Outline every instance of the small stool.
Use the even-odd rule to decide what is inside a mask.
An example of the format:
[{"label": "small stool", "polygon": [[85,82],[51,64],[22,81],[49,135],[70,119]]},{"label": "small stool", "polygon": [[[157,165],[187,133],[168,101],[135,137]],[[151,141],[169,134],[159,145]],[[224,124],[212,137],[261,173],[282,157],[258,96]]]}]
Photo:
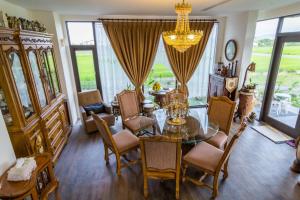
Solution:
[{"label": "small stool", "polygon": [[147,104],[143,105],[143,114],[148,117],[151,117],[153,115],[154,107],[155,109],[154,104],[150,103],[152,104]]},{"label": "small stool", "polygon": [[116,120],[118,120],[118,116],[120,115],[120,107],[118,103],[118,101],[112,101],[111,103],[113,115],[115,116]]}]

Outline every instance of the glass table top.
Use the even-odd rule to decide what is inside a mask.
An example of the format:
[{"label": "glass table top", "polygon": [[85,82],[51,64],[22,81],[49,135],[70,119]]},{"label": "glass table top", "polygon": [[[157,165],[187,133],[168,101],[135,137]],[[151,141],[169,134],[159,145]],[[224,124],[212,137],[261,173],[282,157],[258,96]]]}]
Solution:
[{"label": "glass table top", "polygon": [[219,130],[218,124],[210,122],[208,117],[207,112],[203,112],[205,109],[190,109],[188,114],[185,119],[187,123],[180,125],[173,125],[168,123],[169,117],[168,119],[165,112],[162,108],[158,110],[154,111],[153,116],[156,121],[157,127],[157,133],[163,135],[174,138],[182,138],[182,143],[187,144],[194,144],[202,141],[207,140],[213,136],[216,135]]}]

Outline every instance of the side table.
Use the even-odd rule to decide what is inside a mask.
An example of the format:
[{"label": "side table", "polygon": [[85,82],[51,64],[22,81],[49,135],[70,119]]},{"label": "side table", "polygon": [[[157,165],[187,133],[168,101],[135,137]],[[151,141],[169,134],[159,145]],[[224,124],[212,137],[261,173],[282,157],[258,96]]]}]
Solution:
[{"label": "side table", "polygon": [[21,181],[15,182],[11,181],[7,181],[8,169],[0,178],[0,199],[7,199],[14,200],[27,199],[29,196],[33,200],[47,200],[49,194],[55,191],[55,198],[58,200],[60,199],[60,194],[59,196],[58,189],[59,183],[54,174],[53,169],[53,163],[52,165],[50,154],[46,153],[41,155],[37,155],[35,158],[37,165],[37,167],[32,173],[31,179],[27,181]]},{"label": "side table", "polygon": [[113,115],[115,116],[116,120],[118,120],[118,116],[120,115],[120,107],[117,101],[112,101],[111,103]]},{"label": "side table", "polygon": [[243,120],[246,116],[247,118],[252,111],[253,111],[253,106],[254,108],[255,102],[254,93],[240,92],[239,96],[239,100],[238,109],[235,115],[234,120],[235,122],[237,117],[238,118],[241,120]]}]

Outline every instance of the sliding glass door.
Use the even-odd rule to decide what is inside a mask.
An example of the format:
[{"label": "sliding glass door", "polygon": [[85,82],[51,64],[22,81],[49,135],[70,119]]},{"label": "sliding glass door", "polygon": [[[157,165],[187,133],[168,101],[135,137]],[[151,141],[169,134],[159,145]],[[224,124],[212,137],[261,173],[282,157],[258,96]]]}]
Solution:
[{"label": "sliding glass door", "polygon": [[266,93],[266,104],[263,115],[263,120],[266,122],[290,135],[295,137],[300,135],[300,37],[295,35],[296,36],[282,36],[278,37],[275,50],[273,57],[272,70],[271,68],[270,74],[268,90]]}]

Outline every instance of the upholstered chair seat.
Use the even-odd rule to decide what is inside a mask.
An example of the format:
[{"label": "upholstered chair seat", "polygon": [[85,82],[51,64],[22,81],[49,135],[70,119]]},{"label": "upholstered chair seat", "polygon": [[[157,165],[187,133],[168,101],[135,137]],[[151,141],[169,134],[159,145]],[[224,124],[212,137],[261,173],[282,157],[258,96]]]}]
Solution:
[{"label": "upholstered chair seat", "polygon": [[[212,145],[205,142],[201,142],[194,147],[183,157],[183,181],[187,180],[201,187],[206,187],[212,190],[212,197],[215,198],[218,194],[218,179],[221,172],[223,172],[224,179],[228,177],[228,160],[234,146],[238,140],[238,139],[245,129],[247,125],[243,122],[240,127],[237,133],[233,135],[229,142],[225,147],[224,151]],[[192,167],[205,173],[200,179],[188,176],[186,176],[186,171],[188,167]],[[213,176],[213,186],[203,182],[207,175]]]},{"label": "upholstered chair seat", "polygon": [[135,117],[130,119],[123,122],[125,126],[131,130],[131,131],[136,133],[142,130],[146,127],[150,127],[155,123],[154,119],[144,116],[137,116]]},{"label": "upholstered chair seat", "polygon": [[197,168],[200,168],[200,170],[204,168],[212,172],[215,172],[220,161],[223,155],[224,151],[221,150],[205,142],[202,142],[198,144],[190,151],[184,156],[183,160],[193,166]]},{"label": "upholstered chair seat", "polygon": [[141,115],[140,108],[140,103],[137,97],[136,91],[126,90],[125,90],[120,93],[117,96],[120,107],[120,111],[122,119],[123,128],[127,128],[131,131],[136,135],[140,135],[142,130],[149,129],[147,128],[152,128],[153,130],[153,134],[155,134],[156,129],[155,122],[152,118],[144,116]]},{"label": "upholstered chair seat", "polygon": [[139,139],[128,130],[125,129],[117,133],[112,136],[116,144],[116,146],[118,150],[120,153],[125,152],[128,150],[139,146]]},{"label": "upholstered chair seat", "polygon": [[[134,135],[128,130],[123,130],[113,135],[110,130],[107,124],[107,122],[98,115],[94,114],[92,114],[92,116],[98,129],[98,130],[102,137],[104,146],[105,155],[105,159],[107,164],[109,163],[109,155],[114,154],[116,158],[117,164],[117,174],[121,176],[121,168],[124,167],[128,167],[130,163],[131,164],[135,164],[138,160],[134,160],[132,161],[127,159],[126,154],[127,153],[131,151],[136,151],[139,147],[139,138]],[[121,159],[122,155],[128,162],[129,163],[123,164],[121,163]],[[110,150],[111,152],[108,151]]]},{"label": "upholstered chair seat", "polygon": [[233,118],[236,105],[236,103],[225,96],[222,96],[218,97],[211,97],[209,102],[208,113],[208,114],[210,121],[215,123],[219,125],[219,128],[220,132],[213,137],[208,140],[207,142],[212,145],[218,148],[222,149],[225,147],[230,130]]},{"label": "upholstered chair seat", "polygon": [[223,131],[219,131],[214,137],[210,138],[207,142],[212,145],[220,149],[224,149],[225,145],[227,141],[228,137]]}]

